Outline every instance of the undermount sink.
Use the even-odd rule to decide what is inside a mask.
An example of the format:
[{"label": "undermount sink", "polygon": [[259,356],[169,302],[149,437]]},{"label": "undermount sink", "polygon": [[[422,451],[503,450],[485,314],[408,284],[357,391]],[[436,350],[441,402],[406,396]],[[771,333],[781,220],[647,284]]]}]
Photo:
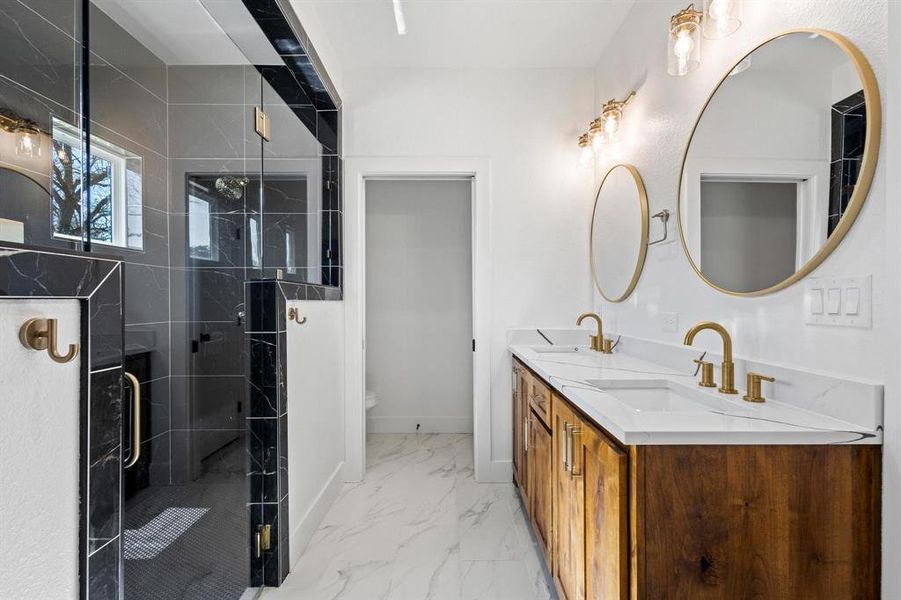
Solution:
[{"label": "undermount sink", "polygon": [[544,347],[534,347],[533,349],[536,353],[543,354],[562,354],[583,352],[587,352],[588,348],[573,346],[548,346]]},{"label": "undermount sink", "polygon": [[748,410],[727,400],[709,396],[697,390],[678,385],[668,381],[652,380],[637,382],[613,382],[598,380],[589,380],[586,382],[600,390],[608,393],[620,402],[636,412],[661,412],[665,413],[682,412],[706,412],[711,410],[728,411],[729,413],[748,412]]}]

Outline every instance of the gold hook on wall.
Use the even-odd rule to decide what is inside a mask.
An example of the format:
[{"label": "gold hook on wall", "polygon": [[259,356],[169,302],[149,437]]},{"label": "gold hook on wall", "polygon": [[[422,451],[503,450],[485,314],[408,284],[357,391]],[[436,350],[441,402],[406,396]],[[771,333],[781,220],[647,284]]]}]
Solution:
[{"label": "gold hook on wall", "polygon": [[20,341],[26,348],[38,351],[46,350],[51,359],[58,363],[68,363],[77,357],[80,347],[76,344],[69,344],[68,351],[65,355],[61,355],[58,350],[57,333],[57,319],[32,318],[25,322],[20,329],[19,335]]},{"label": "gold hook on wall", "polygon": [[307,321],[307,317],[300,317],[298,309],[291,307],[293,308],[289,308],[287,313],[288,319],[302,325]]}]

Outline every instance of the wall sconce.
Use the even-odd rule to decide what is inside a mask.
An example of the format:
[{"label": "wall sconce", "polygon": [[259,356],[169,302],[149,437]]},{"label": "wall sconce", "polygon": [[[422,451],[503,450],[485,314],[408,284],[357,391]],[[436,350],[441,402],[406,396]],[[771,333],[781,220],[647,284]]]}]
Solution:
[{"label": "wall sconce", "polygon": [[602,109],[602,114],[600,118],[603,124],[603,131],[608,141],[615,139],[623,117],[622,109],[635,97],[636,93],[633,91],[622,101],[618,101],[612,99],[605,103]]},{"label": "wall sconce", "polygon": [[587,134],[589,138],[592,148],[595,152],[599,152],[603,144],[604,138],[604,131],[602,119],[599,117],[593,120],[590,124],[589,129]]},{"label": "wall sconce", "polygon": [[590,163],[593,156],[592,145],[589,133],[584,133],[579,138],[578,144],[581,149],[580,160],[580,165],[586,166]]},{"label": "wall sconce", "polygon": [[41,157],[42,153],[41,135],[42,131],[35,122],[18,116],[7,111],[0,113],[0,129],[16,135],[16,155],[34,159]]},{"label": "wall sconce", "polygon": [[668,74],[676,76],[683,76],[696,69],[700,64],[700,24],[704,13],[694,10],[694,3],[671,17],[668,41]]},{"label": "wall sconce", "polygon": [[587,164],[591,159],[593,155],[599,154],[604,143],[615,140],[623,118],[623,109],[635,96],[637,92],[633,91],[622,101],[612,99],[603,104],[601,116],[594,119],[590,124],[588,131],[579,136],[578,144],[582,151],[580,158],[581,164]]},{"label": "wall sconce", "polygon": [[738,0],[704,0],[704,8],[703,31],[704,37],[710,39],[720,39],[728,36],[735,32],[741,26],[740,11],[740,4]]}]

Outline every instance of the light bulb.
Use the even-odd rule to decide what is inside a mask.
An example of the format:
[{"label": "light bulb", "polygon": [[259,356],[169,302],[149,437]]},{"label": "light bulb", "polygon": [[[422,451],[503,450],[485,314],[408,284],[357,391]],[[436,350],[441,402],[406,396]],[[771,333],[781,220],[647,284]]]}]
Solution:
[{"label": "light bulb", "polygon": [[617,132],[619,128],[619,118],[616,112],[612,112],[605,120],[604,128],[606,133],[609,137],[613,137]]},{"label": "light bulb", "polygon": [[728,20],[731,10],[731,0],[712,0],[709,7],[709,17],[714,20],[718,28],[722,28],[727,25]]},{"label": "light bulb", "polygon": [[600,151],[600,150],[603,145],[603,137],[599,134],[594,134],[591,139],[591,145],[592,149],[596,152]]},{"label": "light bulb", "polygon": [[583,147],[580,155],[580,164],[583,166],[587,166],[591,161],[593,157],[592,147],[588,146]]},{"label": "light bulb", "polygon": [[678,32],[676,41],[674,45],[673,50],[678,62],[678,75],[685,75],[688,71],[688,65],[689,59],[694,49],[695,45],[690,32],[687,29],[683,29]]},{"label": "light bulb", "polygon": [[39,158],[41,155],[41,145],[40,140],[37,134],[27,131],[20,131],[17,135],[16,154],[30,158]]}]

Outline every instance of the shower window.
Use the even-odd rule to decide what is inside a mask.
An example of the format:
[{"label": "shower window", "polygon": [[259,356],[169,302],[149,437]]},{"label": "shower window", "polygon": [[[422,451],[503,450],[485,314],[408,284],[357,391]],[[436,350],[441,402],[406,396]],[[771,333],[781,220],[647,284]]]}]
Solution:
[{"label": "shower window", "polygon": [[189,249],[191,258],[210,261],[218,261],[218,246],[212,241],[218,239],[213,229],[213,221],[211,217],[211,210],[210,201],[198,197],[192,194],[188,198],[189,220],[189,228],[188,232],[189,242]]},{"label": "shower window", "polygon": [[[78,240],[83,238],[83,219],[88,220],[87,232],[92,242],[136,249],[143,248],[141,182],[141,158],[98,137],[92,135],[89,164],[85,165],[85,159],[80,150],[81,143],[79,131],[69,123],[53,119],[51,191],[53,236],[60,238]],[[82,204],[82,185],[90,185],[90,206],[84,211]]]}]

